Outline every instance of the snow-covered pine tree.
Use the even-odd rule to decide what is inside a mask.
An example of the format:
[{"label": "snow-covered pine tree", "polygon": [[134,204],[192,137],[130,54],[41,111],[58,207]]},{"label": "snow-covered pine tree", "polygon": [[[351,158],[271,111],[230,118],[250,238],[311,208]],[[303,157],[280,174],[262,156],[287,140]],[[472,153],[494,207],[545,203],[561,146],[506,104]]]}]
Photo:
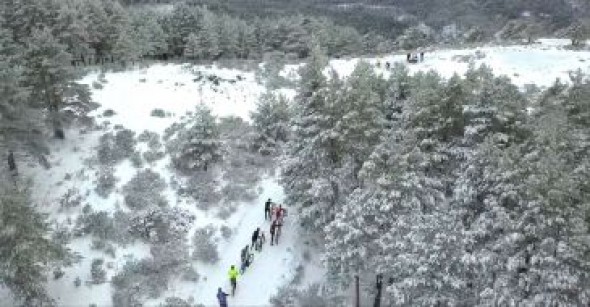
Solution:
[{"label": "snow-covered pine tree", "polygon": [[235,58],[238,53],[238,49],[239,31],[238,27],[237,19],[231,17],[227,15],[224,15],[218,18],[219,26],[218,28],[219,32],[219,38],[218,42],[219,48],[219,53],[222,57],[227,58]]},{"label": "snow-covered pine tree", "polygon": [[201,10],[201,18],[199,22],[199,28],[198,35],[200,40],[201,52],[201,57],[205,59],[216,59],[220,54],[222,50],[220,50],[220,32],[217,18],[213,13],[207,10]]},{"label": "snow-covered pine tree", "polygon": [[147,10],[131,11],[131,23],[133,38],[139,49],[142,56],[156,56],[165,53],[167,47],[166,36],[162,27],[162,26],[158,20],[158,15],[151,11]]},{"label": "snow-covered pine tree", "polygon": [[289,137],[290,133],[289,121],[290,121],[292,112],[287,98],[282,95],[276,95],[271,92],[267,92],[261,96],[257,104],[255,111],[250,114],[258,135],[256,142],[256,146],[258,151],[265,154],[278,153]]},{"label": "snow-covered pine tree", "polygon": [[200,39],[195,33],[191,33],[188,37],[185,44],[184,51],[183,53],[185,57],[189,59],[194,60],[198,59],[201,55],[202,49],[200,45]]},{"label": "snow-covered pine tree", "polygon": [[374,73],[373,67],[369,63],[360,62],[344,83],[343,89],[332,88],[332,92],[338,93],[339,98],[334,97],[335,108],[339,109],[340,116],[338,116],[335,125],[331,133],[337,137],[341,167],[340,173],[341,179],[348,178],[349,182],[342,181],[342,193],[349,193],[360,185],[357,175],[364,162],[369,156],[378,142],[385,126],[385,81]]},{"label": "snow-covered pine tree", "polygon": [[50,228],[45,216],[39,213],[30,199],[30,191],[26,189],[17,189],[0,178],[0,228],[4,231],[0,232],[0,283],[11,291],[21,306],[52,306],[54,302],[45,289],[44,285],[48,271],[52,268],[61,266],[63,261],[67,260],[70,256],[69,251],[62,245],[50,239]]},{"label": "snow-covered pine tree", "polygon": [[183,171],[195,171],[202,170],[207,171],[210,166],[215,163],[221,161],[222,157],[222,143],[219,137],[219,130],[217,126],[216,118],[211,114],[211,110],[203,105],[199,105],[196,109],[194,115],[190,118],[188,122],[182,124],[182,126],[167,146],[170,152],[172,161],[176,168]]},{"label": "snow-covered pine tree", "polygon": [[467,98],[464,110],[465,131],[461,142],[459,176],[455,185],[451,211],[457,223],[461,224],[463,229],[462,246],[458,250],[464,255],[457,258],[462,260],[457,265],[461,270],[460,275],[467,288],[459,298],[462,303],[472,305],[486,304],[482,301],[482,296],[495,282],[497,270],[501,270],[502,263],[494,262],[493,255],[488,253],[493,243],[487,244],[498,236],[498,232],[504,232],[510,223],[507,219],[507,214],[502,202],[516,202],[507,199],[517,194],[511,171],[504,169],[506,173],[498,172],[500,160],[496,159],[496,152],[522,143],[528,136],[526,124],[526,101],[523,96],[511,82],[505,78],[493,76],[491,70],[486,67],[472,68],[466,73],[465,88]]},{"label": "snow-covered pine tree", "polygon": [[32,106],[29,99],[29,90],[23,86],[22,54],[19,54],[21,47],[12,40],[12,36],[10,30],[0,29],[0,98],[0,138],[0,150],[10,150],[19,151],[21,148],[36,156],[46,151],[43,145],[44,138],[40,133],[42,130],[43,114],[41,110]]},{"label": "snow-covered pine tree", "polygon": [[60,116],[60,110],[65,100],[67,91],[72,85],[73,80],[75,76],[71,67],[71,56],[66,51],[66,47],[58,42],[48,28],[33,31],[32,36],[28,39],[24,57],[26,64],[24,70],[24,74],[26,85],[31,88],[32,98],[39,107],[43,106],[48,110],[51,123],[56,137],[63,137],[62,123]]},{"label": "snow-covered pine tree", "polygon": [[[337,205],[338,191],[337,185],[338,179],[334,177],[334,166],[338,161],[336,142],[336,136],[330,134],[335,123],[332,105],[329,99],[329,83],[323,72],[328,61],[317,43],[312,50],[311,56],[308,63],[301,70],[301,81],[299,85],[297,96],[294,102],[294,112],[292,124],[293,130],[293,136],[289,141],[281,180],[287,196],[286,202],[298,209],[301,220],[305,227],[320,234],[322,230],[334,217]],[[329,82],[340,82],[333,79]]]},{"label": "snow-covered pine tree", "polygon": [[126,26],[122,29],[121,29],[115,42],[113,46],[112,55],[120,62],[123,67],[126,67],[130,63],[137,61],[142,55],[141,47],[138,44],[134,39],[132,30]]}]

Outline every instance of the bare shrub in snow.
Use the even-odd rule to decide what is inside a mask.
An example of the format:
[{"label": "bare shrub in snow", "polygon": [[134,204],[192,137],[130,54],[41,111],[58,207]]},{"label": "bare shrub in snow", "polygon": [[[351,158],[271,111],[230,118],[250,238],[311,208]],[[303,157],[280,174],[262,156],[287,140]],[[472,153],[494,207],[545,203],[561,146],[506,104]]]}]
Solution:
[{"label": "bare shrub in snow", "polygon": [[153,118],[154,117],[164,118],[166,115],[165,111],[161,109],[157,108],[158,109],[153,109],[150,114]]},{"label": "bare shrub in snow", "polygon": [[166,183],[160,175],[148,169],[137,172],[136,174],[123,188],[123,193],[126,205],[132,209],[141,209],[151,207],[163,207],[167,205],[167,200],[162,195],[162,193],[166,187]]},{"label": "bare shrub in snow", "polygon": [[99,169],[96,173],[96,179],[97,181],[95,190],[96,194],[106,199],[115,188],[118,180],[114,174],[114,167],[106,165],[99,168]]},{"label": "bare shrub in snow", "polygon": [[105,282],[106,280],[106,272],[103,267],[104,261],[102,258],[96,258],[98,259],[93,259],[91,266],[91,275],[92,283],[96,284],[100,284]]},{"label": "bare shrub in snow", "polygon": [[121,129],[114,134],[112,133],[107,133],[101,136],[99,140],[99,145],[97,151],[98,161],[104,165],[113,165],[129,157],[134,153],[136,144],[135,138],[135,134],[133,131],[126,129]]},{"label": "bare shrub in snow", "polygon": [[214,239],[215,233],[215,228],[211,225],[196,230],[193,239],[194,250],[193,253],[193,258],[202,261],[206,263],[214,264],[219,261],[219,256],[216,243]]}]

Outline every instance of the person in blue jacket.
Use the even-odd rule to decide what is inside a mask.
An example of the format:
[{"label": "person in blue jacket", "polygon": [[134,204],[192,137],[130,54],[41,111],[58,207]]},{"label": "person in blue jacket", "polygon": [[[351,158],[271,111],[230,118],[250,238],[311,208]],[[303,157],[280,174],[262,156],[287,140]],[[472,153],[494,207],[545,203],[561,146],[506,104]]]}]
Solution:
[{"label": "person in blue jacket", "polygon": [[217,298],[219,302],[220,306],[221,307],[228,307],[227,302],[227,298],[228,294],[224,292],[223,292],[222,288],[220,288],[218,289]]}]

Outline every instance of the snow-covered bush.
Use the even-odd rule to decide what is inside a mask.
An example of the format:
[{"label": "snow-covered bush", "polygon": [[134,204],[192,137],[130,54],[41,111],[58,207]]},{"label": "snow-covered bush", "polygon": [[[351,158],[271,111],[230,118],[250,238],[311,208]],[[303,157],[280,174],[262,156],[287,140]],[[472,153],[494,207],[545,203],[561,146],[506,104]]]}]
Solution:
[{"label": "snow-covered bush", "polygon": [[112,133],[107,133],[101,136],[99,140],[99,144],[97,151],[98,160],[101,164],[108,165],[113,165],[132,155],[135,150],[136,143],[135,138],[135,134],[133,131],[126,129],[121,129],[114,134]]},{"label": "snow-covered bush", "polygon": [[159,139],[160,137],[158,133],[146,130],[145,130],[140,134],[138,135],[137,140],[139,142],[150,142],[153,140],[155,140],[159,142]]},{"label": "snow-covered bush", "polygon": [[186,184],[179,184],[181,185],[177,190],[178,194],[185,197],[190,197],[194,200],[197,207],[202,210],[206,210],[219,204],[222,197],[219,187],[220,183],[215,179],[214,175],[208,172],[200,171],[191,175]]},{"label": "snow-covered bush", "polygon": [[78,276],[77,276],[74,281],[74,286],[77,288],[81,286],[82,282],[80,277]]},{"label": "snow-covered bush", "polygon": [[150,114],[153,118],[154,117],[164,118],[166,115],[165,111],[161,109],[157,108],[158,109],[153,109]]},{"label": "snow-covered bush", "polygon": [[115,188],[118,180],[114,174],[114,167],[107,165],[105,165],[100,167],[96,174],[96,186],[95,190],[96,194],[106,199]]},{"label": "snow-covered bush", "polygon": [[316,283],[309,285],[306,289],[301,290],[291,285],[281,287],[275,295],[270,298],[269,302],[275,307],[310,307],[323,306],[327,307],[346,306],[344,298],[327,291],[318,284]]},{"label": "snow-covered bush", "polygon": [[152,163],[161,159],[165,157],[165,153],[161,151],[153,151],[151,150],[143,153],[143,157],[147,163]]},{"label": "snow-covered bush", "polygon": [[138,173],[123,187],[123,193],[126,205],[130,208],[136,210],[151,207],[163,207],[167,206],[167,201],[162,194],[162,193],[166,187],[166,182],[159,174],[147,169],[136,172]]},{"label": "snow-covered bush", "polygon": [[195,218],[191,213],[178,207],[171,208],[166,207],[164,208],[153,208],[140,211],[131,215],[128,222],[129,231],[133,236],[152,243],[157,243],[161,244],[169,242],[175,242],[184,240]]},{"label": "snow-covered bush", "polygon": [[96,284],[100,284],[105,282],[106,280],[106,272],[103,267],[104,261],[102,258],[95,258],[97,259],[93,259],[91,266],[91,275],[92,283]]},{"label": "snow-covered bush", "polygon": [[102,115],[104,116],[102,117],[111,117],[115,115],[116,114],[114,110],[110,109],[108,109],[104,111]]},{"label": "snow-covered bush", "polygon": [[94,212],[92,211],[88,213],[84,213],[78,217],[76,222],[75,233],[76,236],[92,235],[100,239],[104,240],[108,240],[114,238],[116,234],[114,225],[113,221],[108,212],[104,211]]},{"label": "snow-covered bush", "polygon": [[147,297],[152,298],[158,298],[167,288],[169,276],[164,272],[160,272],[151,259],[144,259],[139,261],[129,261],[124,266],[111,280],[114,291],[112,299],[114,306],[124,306],[128,307],[135,306],[141,306],[143,302]]},{"label": "snow-covered bush", "polygon": [[246,201],[250,201],[255,200],[257,195],[255,182],[235,182],[231,181],[222,188],[221,192],[224,197],[224,201],[231,202]]},{"label": "snow-covered bush", "polygon": [[161,307],[192,307],[194,306],[187,301],[177,297],[169,297],[167,298],[166,298],[164,303],[159,306]]},{"label": "snow-covered bush", "polygon": [[95,80],[92,84],[92,86],[93,88],[98,90],[103,89],[104,85],[103,87],[103,84],[96,81]]},{"label": "snow-covered bush", "polygon": [[141,153],[138,151],[134,151],[132,155],[129,158],[133,167],[136,168],[142,168],[144,164],[143,161]]},{"label": "snow-covered bush", "polygon": [[220,228],[220,231],[223,238],[227,240],[228,239],[232,236],[232,229],[230,228],[226,225],[222,225]]},{"label": "snow-covered bush", "polygon": [[167,141],[166,148],[171,157],[174,167],[178,170],[184,172],[189,172],[201,170],[207,171],[210,166],[222,160],[222,144],[219,138],[219,132],[215,117],[211,114],[211,110],[203,105],[199,105],[194,113],[188,120],[168,128],[165,137]]},{"label": "snow-covered bush", "polygon": [[83,200],[83,198],[80,194],[80,190],[74,187],[67,190],[66,194],[64,194],[60,200],[60,204],[61,208],[66,209],[74,208],[80,206]]},{"label": "snow-covered bush", "polygon": [[143,300],[150,298],[154,299],[159,297],[167,290],[170,280],[185,270],[188,265],[188,250],[185,244],[178,244],[178,242],[172,242],[168,244],[152,246],[151,252],[153,258],[143,259],[139,261],[129,261],[124,266],[112,279],[112,284],[115,290],[113,294],[113,306],[137,306],[141,305]]},{"label": "snow-covered bush", "polygon": [[215,239],[215,228],[210,225],[196,230],[193,239],[194,250],[193,253],[193,258],[204,262],[214,264],[219,261],[219,255],[216,244]]},{"label": "snow-covered bush", "polygon": [[60,268],[56,268],[55,270],[54,268],[53,274],[54,280],[60,279],[60,278],[64,276],[65,272]]},{"label": "snow-covered bush", "polygon": [[200,275],[193,266],[188,266],[182,273],[182,280],[195,283],[199,281],[200,279]]},{"label": "snow-covered bush", "polygon": [[[131,239],[127,229],[128,219],[126,212],[116,211],[112,218],[109,213],[104,211],[95,212],[88,206],[83,209],[83,214],[78,217],[74,231],[74,235],[78,236],[91,235],[100,240],[101,241],[111,241],[119,243],[128,243]],[[105,249],[109,248],[105,245]]]}]

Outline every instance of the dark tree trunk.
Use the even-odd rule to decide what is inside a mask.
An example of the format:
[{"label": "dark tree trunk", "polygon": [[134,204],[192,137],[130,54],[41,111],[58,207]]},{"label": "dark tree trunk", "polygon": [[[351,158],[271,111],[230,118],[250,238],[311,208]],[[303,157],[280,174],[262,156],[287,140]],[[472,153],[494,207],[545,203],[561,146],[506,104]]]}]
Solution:
[{"label": "dark tree trunk", "polygon": [[380,307],[381,305],[382,288],[383,276],[382,274],[377,274],[376,279],[376,286],[377,292],[376,294],[374,303],[374,307]]},{"label": "dark tree trunk", "polygon": [[355,275],[355,307],[360,307],[360,283],[359,276],[357,275]]}]

